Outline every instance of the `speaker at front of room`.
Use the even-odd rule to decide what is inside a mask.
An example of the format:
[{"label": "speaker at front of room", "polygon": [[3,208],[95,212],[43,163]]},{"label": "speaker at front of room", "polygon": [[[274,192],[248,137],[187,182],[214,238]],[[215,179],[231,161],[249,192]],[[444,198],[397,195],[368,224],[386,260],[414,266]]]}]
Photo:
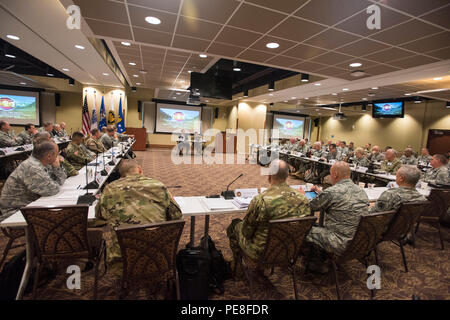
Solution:
[{"label": "speaker at front of room", "polygon": [[142,101],[138,101],[138,113],[141,113],[142,111]]},{"label": "speaker at front of room", "polygon": [[320,120],[321,119],[317,118],[315,120],[314,118],[314,123],[315,127],[318,127],[319,126],[319,122]]},{"label": "speaker at front of room", "polygon": [[55,106],[60,106],[60,95],[59,93],[55,93]]},{"label": "speaker at front of room", "polygon": [[218,118],[219,114],[219,108],[215,108],[215,110],[214,115],[216,119]]}]

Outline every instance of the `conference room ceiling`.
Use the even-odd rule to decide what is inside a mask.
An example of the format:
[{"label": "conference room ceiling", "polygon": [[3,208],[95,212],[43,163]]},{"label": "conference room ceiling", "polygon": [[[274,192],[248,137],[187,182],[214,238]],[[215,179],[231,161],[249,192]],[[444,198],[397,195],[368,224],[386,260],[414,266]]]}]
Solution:
[{"label": "conference room ceiling", "polygon": [[[137,68],[148,68],[149,61],[155,61],[155,73],[141,81],[142,86],[170,85],[189,78],[186,66],[190,64],[204,66],[207,61],[190,63],[199,59],[198,53],[207,53],[209,58],[219,56],[286,69],[353,81],[359,79],[441,61],[450,58],[450,34],[449,29],[450,3],[446,0],[425,1],[347,0],[343,6],[341,0],[324,0],[320,1],[292,0],[275,1],[253,0],[240,1],[230,0],[156,0],[152,1],[132,0],[125,1],[115,0],[73,0],[80,7],[83,17],[96,37],[132,42],[134,50],[120,50],[125,66],[130,58],[137,60]],[[366,25],[367,17],[366,8],[374,2],[381,6],[381,30],[369,30]],[[349,74],[355,69],[348,65],[356,61],[363,64],[359,68],[366,73],[357,79]],[[149,24],[143,19],[148,16],[158,17],[163,23],[157,25]],[[278,42],[280,48],[270,49],[265,46],[268,42]],[[121,46],[116,40],[115,46]],[[136,71],[127,69],[127,73]]]}]

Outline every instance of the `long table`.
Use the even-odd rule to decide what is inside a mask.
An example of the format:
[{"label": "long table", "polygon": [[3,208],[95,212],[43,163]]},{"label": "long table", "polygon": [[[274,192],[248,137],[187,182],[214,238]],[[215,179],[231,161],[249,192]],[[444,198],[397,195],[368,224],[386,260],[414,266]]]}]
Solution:
[{"label": "long table", "polygon": [[[99,185],[98,189],[92,190],[90,188],[89,192],[95,195],[100,191],[107,179],[121,161],[121,156],[126,154],[131,148],[134,143],[134,141],[129,144],[123,142],[101,154],[89,164],[80,169],[78,175],[67,178],[58,194],[48,197],[42,197],[26,206],[35,206],[54,207],[64,205],[76,205],[79,196],[88,192],[83,188],[87,185],[86,180],[86,171],[88,171],[88,183],[96,179]],[[26,239],[26,264],[20,285],[16,297],[17,300],[21,299],[28,282],[35,254],[30,236],[25,219],[20,210],[15,213],[0,223],[0,228],[12,227],[13,228],[24,228]],[[89,206],[88,220],[95,220],[95,211],[96,201]],[[95,166],[91,166],[97,162],[97,171],[98,173],[105,169],[108,174],[104,176],[99,175],[95,178]],[[114,165],[107,165],[112,159],[116,160]]]},{"label": "long table", "polygon": [[[33,144],[26,144],[24,145],[23,145],[11,147],[0,148],[0,150],[4,153],[6,153],[4,155],[0,155],[0,159],[2,159],[19,155],[32,152],[33,148]],[[65,138],[61,137],[59,138],[53,138],[54,142],[59,146],[64,144],[68,144],[71,141],[70,138]],[[15,150],[19,148],[23,148],[24,150]]]}]

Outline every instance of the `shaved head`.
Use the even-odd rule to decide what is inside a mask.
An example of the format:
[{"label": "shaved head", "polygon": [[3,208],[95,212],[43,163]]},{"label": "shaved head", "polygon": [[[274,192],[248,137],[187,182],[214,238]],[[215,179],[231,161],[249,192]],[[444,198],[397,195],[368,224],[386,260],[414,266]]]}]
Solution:
[{"label": "shaved head", "polygon": [[349,166],[347,162],[342,161],[338,161],[331,167],[330,172],[331,181],[333,185],[340,181],[344,179],[349,179],[350,177],[351,171]]},{"label": "shaved head", "polygon": [[142,169],[138,162],[134,160],[130,159],[124,159],[121,163],[119,167],[119,173],[121,177],[124,177],[131,174],[142,174]]},{"label": "shaved head", "polygon": [[289,166],[285,161],[278,159],[272,161],[269,167],[270,174],[269,178],[272,184],[275,184],[285,182],[289,174]]}]

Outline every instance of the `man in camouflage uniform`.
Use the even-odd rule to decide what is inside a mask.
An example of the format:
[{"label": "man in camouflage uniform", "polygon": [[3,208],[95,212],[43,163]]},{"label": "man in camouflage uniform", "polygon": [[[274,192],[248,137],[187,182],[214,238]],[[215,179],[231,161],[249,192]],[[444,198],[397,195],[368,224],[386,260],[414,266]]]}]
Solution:
[{"label": "man in camouflage uniform", "polygon": [[114,128],[110,127],[109,127],[105,130],[107,130],[106,134],[103,135],[100,140],[104,147],[108,150],[117,145],[119,141],[115,134]]},{"label": "man in camouflage uniform", "polygon": [[60,191],[60,187],[64,184],[66,177],[65,171],[61,168],[58,156],[58,147],[54,142],[46,141],[35,146],[32,154],[27,160],[23,161],[7,179],[1,193],[0,202],[0,209],[2,213],[0,221],[13,214],[22,207],[27,205],[42,196],[51,196],[56,194]]},{"label": "man in camouflage uniform", "polygon": [[403,164],[412,165],[417,165],[417,161],[418,162],[416,158],[413,154],[413,150],[410,148],[408,148],[404,150],[404,156],[403,154],[400,158],[400,160]]},{"label": "man in camouflage uniform", "polygon": [[[298,169],[297,171],[292,174],[298,178],[302,178],[304,174],[307,169],[308,161],[300,159],[295,160],[298,164]],[[306,156],[309,151],[310,148],[306,145],[306,140],[302,139],[294,150],[294,151],[299,152],[302,156]]]},{"label": "man in camouflage uniform", "polygon": [[65,137],[69,135],[66,130],[66,124],[65,122],[61,122],[60,125],[61,130],[60,131],[60,135],[61,137]]},{"label": "man in camouflage uniform", "polygon": [[356,166],[368,167],[370,163],[370,162],[364,155],[364,149],[360,148],[357,148],[354,152],[354,157],[350,158],[351,162],[355,164],[356,164]]},{"label": "man in camouflage uniform", "polygon": [[381,171],[384,171],[390,174],[396,174],[396,171],[402,166],[402,162],[396,157],[396,150],[392,149],[388,149],[385,154],[385,159],[381,164]]},{"label": "man in camouflage uniform", "polygon": [[[350,156],[354,156],[355,147],[354,146],[354,142],[350,142],[348,146],[348,151]],[[364,150],[363,148],[363,152],[364,154]]]},{"label": "man in camouflage uniform", "polygon": [[[312,189],[320,194],[310,202],[311,211],[322,211],[326,213],[325,225],[322,227],[313,227],[306,238],[306,252],[317,251],[321,250],[338,255],[344,251],[349,241],[353,238],[361,216],[368,213],[369,200],[364,190],[353,182],[350,178],[350,169],[347,163],[341,161],[336,163],[331,167],[330,174],[330,178],[332,186],[322,191],[321,189],[315,186]],[[315,271],[322,272],[328,271],[319,254],[311,257],[310,268]]]},{"label": "man in camouflage uniform", "polygon": [[318,141],[313,144],[312,151],[311,155],[318,158],[321,158],[323,154],[322,145],[321,147],[321,142]]},{"label": "man in camouflage uniform", "polygon": [[380,149],[379,146],[373,146],[372,151],[368,156],[369,161],[374,162],[382,162],[384,159],[384,157],[382,153],[380,153]]},{"label": "man in camouflage uniform", "polygon": [[83,141],[84,135],[80,132],[74,132],[72,136],[72,141],[65,150],[66,160],[77,170],[79,170],[94,159],[91,155],[85,152],[86,151],[80,147]]},{"label": "man in camouflage uniform", "polygon": [[[122,226],[144,224],[162,222],[168,220],[178,220],[182,218],[181,210],[163,183],[155,179],[150,178],[143,176],[141,167],[135,160],[123,160],[119,168],[121,178],[107,185],[104,190],[96,206],[96,218],[107,223],[112,228]],[[116,234],[112,232],[111,244],[107,246],[107,261],[108,269],[115,275],[121,275],[122,271],[122,257]]]},{"label": "man in camouflage uniform", "polygon": [[427,183],[449,185],[449,172],[447,167],[448,159],[443,155],[439,154],[435,154],[430,162],[433,169],[430,170],[423,175],[422,180]]},{"label": "man in camouflage uniform", "polygon": [[293,151],[299,152],[300,153],[304,156],[308,153],[309,149],[309,148],[306,144],[306,142],[303,138],[294,149]]},{"label": "man in camouflage uniform", "polygon": [[100,140],[101,134],[100,136],[100,131],[97,129],[93,129],[91,132],[91,137],[90,137],[86,140],[85,144],[88,149],[96,154],[102,153],[106,151],[106,148],[105,148]]},{"label": "man in camouflage uniform", "polygon": [[43,124],[43,125],[38,131],[42,133],[43,132],[48,132],[52,138],[54,137],[53,130],[53,123],[51,122],[47,122]]},{"label": "man in camouflage uniform", "polygon": [[341,156],[340,160],[344,161],[344,157],[345,158],[349,156],[349,150],[347,146],[345,141],[341,141],[340,144],[340,150],[339,148]]},{"label": "man in camouflage uniform", "polygon": [[268,233],[269,221],[279,219],[309,216],[310,212],[307,198],[302,194],[287,185],[285,180],[288,176],[289,168],[288,164],[282,160],[277,159],[272,161],[269,168],[271,173],[268,177],[271,187],[255,197],[251,202],[243,221],[235,218],[227,229],[227,235],[230,241],[230,247],[233,253],[234,261],[239,261],[242,252],[251,259],[256,261],[261,254],[265,247]]},{"label": "man in camouflage uniform", "polygon": [[20,132],[17,137],[18,137],[19,140],[20,138],[21,144],[32,144],[34,135],[37,133],[37,130],[33,124],[26,124],[24,128],[24,131]]},{"label": "man in camouflage uniform", "polygon": [[21,145],[21,139],[15,137],[9,134],[10,126],[8,122],[1,120],[0,123],[0,148],[11,147],[17,146]]},{"label": "man in camouflage uniform", "polygon": [[429,150],[426,148],[422,148],[421,151],[421,155],[419,155],[417,159],[419,165],[420,164],[429,164],[432,158],[430,154],[429,155]]}]

